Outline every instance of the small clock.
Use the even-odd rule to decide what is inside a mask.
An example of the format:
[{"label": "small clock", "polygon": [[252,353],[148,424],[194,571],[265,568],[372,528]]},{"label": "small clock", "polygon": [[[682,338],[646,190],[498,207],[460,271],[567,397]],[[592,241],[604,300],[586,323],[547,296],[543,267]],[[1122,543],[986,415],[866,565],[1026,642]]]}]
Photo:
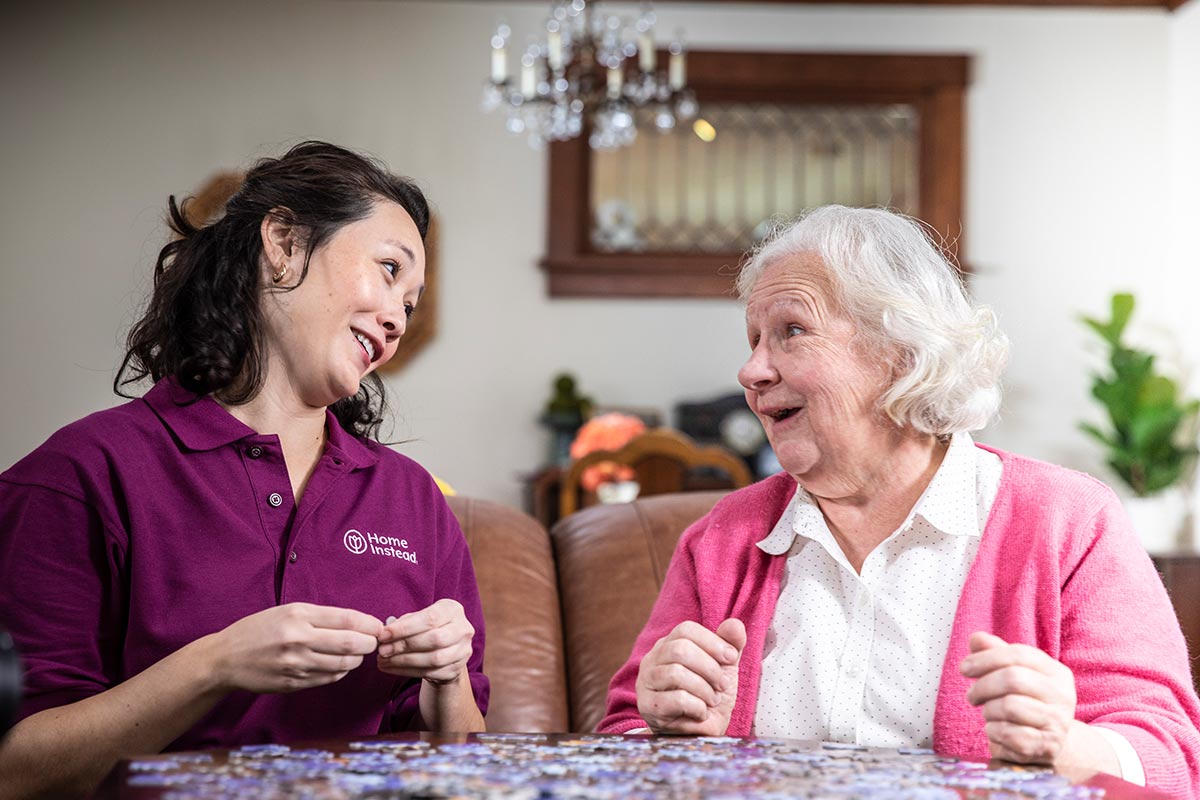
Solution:
[{"label": "small clock", "polygon": [[766,441],[766,435],[757,417],[747,409],[736,409],[726,413],[720,421],[718,426],[721,440],[723,444],[742,456],[750,456],[756,454]]}]

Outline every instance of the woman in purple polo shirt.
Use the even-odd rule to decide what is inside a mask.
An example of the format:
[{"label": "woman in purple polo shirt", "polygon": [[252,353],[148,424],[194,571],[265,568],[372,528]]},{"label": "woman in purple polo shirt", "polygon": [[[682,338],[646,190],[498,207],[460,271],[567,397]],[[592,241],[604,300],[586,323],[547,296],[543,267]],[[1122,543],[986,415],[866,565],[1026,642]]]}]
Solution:
[{"label": "woman in purple polo shirt", "polygon": [[0,746],[0,784],[17,794],[81,794],[91,788],[121,757],[179,749],[320,737],[353,737],[404,729],[482,731],[489,685],[481,671],[484,624],[466,542],[433,480],[419,465],[372,440],[383,418],[383,385],[375,371],[393,355],[423,292],[428,208],[418,188],[359,155],[326,143],[308,142],[253,167],[217,222],[197,229],[170,199],[171,226],[179,236],[160,253],[148,310],[132,329],[116,389],[148,377],[155,383],[143,397],[69,425],[0,477],[0,623],[10,629],[24,658],[26,688],[18,723]]}]

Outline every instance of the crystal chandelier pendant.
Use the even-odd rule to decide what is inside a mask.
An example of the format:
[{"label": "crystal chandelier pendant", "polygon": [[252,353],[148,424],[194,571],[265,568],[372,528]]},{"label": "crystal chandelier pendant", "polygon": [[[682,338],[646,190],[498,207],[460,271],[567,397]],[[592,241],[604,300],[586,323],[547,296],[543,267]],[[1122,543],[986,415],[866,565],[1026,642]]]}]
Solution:
[{"label": "crystal chandelier pendant", "polygon": [[586,0],[558,0],[553,3],[540,37],[533,37],[521,53],[515,73],[509,70],[512,30],[507,24],[499,22],[491,38],[491,73],[481,95],[481,108],[486,114],[504,109],[506,130],[526,137],[532,147],[543,147],[546,142],[572,139],[587,133],[590,146],[601,150],[627,146],[637,139],[639,109],[650,109],[654,130],[665,133],[696,117],[699,108],[694,94],[686,85],[686,55],[680,36],[669,44],[665,68],[660,65],[654,37],[656,14],[647,2],[637,20],[627,22],[617,15],[605,15]]}]

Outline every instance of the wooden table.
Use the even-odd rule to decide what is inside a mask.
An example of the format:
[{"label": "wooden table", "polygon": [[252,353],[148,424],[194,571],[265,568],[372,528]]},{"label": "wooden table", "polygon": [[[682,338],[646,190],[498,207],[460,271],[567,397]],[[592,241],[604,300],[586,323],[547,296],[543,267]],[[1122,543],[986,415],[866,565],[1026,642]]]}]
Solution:
[{"label": "wooden table", "polygon": [[[497,734],[465,735],[399,734],[356,741],[320,741],[273,752],[216,751],[161,755],[119,763],[95,797],[135,800],[163,797],[176,790],[191,798],[225,797],[278,798],[419,798],[431,800],[453,796],[437,785],[466,784],[452,795],[459,799],[567,797],[607,800],[637,796],[659,799],[698,798],[711,791],[749,799],[771,792],[799,797],[821,785],[836,785],[858,797],[918,784],[938,790],[931,780],[968,782],[955,788],[958,797],[1033,797],[1032,786],[1054,781],[1064,793],[1072,790],[1066,778],[1041,770],[1012,769],[1011,764],[974,765],[930,753],[842,747],[787,740],[563,734]],[[1163,796],[1108,776],[1073,776],[1074,784],[1104,789],[1107,800],[1149,800]],[[1002,793],[1006,784],[1023,793]]]}]

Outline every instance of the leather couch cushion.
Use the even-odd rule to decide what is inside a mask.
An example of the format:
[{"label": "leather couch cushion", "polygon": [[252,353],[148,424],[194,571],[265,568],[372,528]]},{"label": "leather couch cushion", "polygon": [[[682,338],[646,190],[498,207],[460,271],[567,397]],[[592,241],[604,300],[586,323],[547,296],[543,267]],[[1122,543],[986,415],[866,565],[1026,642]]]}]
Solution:
[{"label": "leather couch cushion", "polygon": [[[604,716],[608,686],[614,673],[627,659],[655,601],[679,536],[690,524],[704,515],[727,491],[656,495],[627,504],[593,506],[557,522],[551,532],[557,566],[562,610],[570,704],[570,731],[592,731]],[[494,640],[489,630],[489,650]]]},{"label": "leather couch cushion", "polygon": [[522,512],[494,502],[462,497],[446,498],[459,522],[470,550],[480,592],[486,631],[484,670],[491,682],[491,697],[486,722],[489,731],[561,732],[568,729],[567,703],[561,618],[555,567],[548,534],[537,521]]}]

